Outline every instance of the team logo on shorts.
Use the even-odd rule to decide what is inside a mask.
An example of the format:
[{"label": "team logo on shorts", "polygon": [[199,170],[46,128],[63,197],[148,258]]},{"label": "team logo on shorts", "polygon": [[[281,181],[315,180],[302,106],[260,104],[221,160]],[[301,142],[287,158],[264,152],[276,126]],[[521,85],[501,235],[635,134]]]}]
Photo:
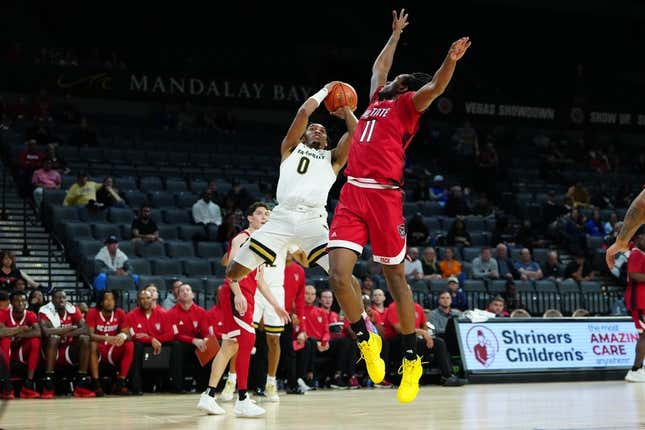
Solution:
[{"label": "team logo on shorts", "polygon": [[401,237],[406,237],[406,233],[407,233],[405,224],[402,224],[398,226],[398,231]]}]

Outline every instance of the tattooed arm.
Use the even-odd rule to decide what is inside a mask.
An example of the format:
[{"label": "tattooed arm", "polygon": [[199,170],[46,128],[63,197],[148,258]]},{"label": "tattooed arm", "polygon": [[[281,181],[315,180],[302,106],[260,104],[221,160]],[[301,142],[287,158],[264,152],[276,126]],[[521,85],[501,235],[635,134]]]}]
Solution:
[{"label": "tattooed arm", "polygon": [[645,188],[634,200],[631,204],[625,216],[622,227],[617,237],[615,243],[606,251],[606,262],[610,270],[614,267],[614,261],[617,253],[627,251],[629,242],[635,233],[642,224],[645,223]]}]

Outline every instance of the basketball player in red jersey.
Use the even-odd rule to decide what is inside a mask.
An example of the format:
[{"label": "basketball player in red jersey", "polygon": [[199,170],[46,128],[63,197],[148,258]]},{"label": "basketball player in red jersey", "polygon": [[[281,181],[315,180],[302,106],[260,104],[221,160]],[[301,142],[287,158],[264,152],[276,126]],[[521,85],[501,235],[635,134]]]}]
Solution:
[{"label": "basketball player in red jersey", "polygon": [[[197,407],[209,414],[220,415],[226,412],[214,401],[215,390],[228,363],[235,356],[237,376],[238,399],[235,404],[234,411],[235,415],[241,417],[255,417],[264,415],[265,410],[254,403],[247,394],[247,384],[251,351],[255,343],[255,332],[253,326],[253,311],[255,290],[258,288],[275,310],[278,316],[285,321],[289,321],[289,315],[272,295],[267,284],[263,280],[263,270],[261,266],[237,283],[227,279],[220,291],[220,300],[223,320],[222,337],[222,345],[212,364],[208,389],[201,395]],[[268,220],[268,209],[263,203],[255,203],[248,209],[249,230],[245,230],[233,238],[229,247],[229,254],[227,260],[232,260],[237,252],[255,230],[259,229]]]},{"label": "basketball player in red jersey", "polygon": [[[34,379],[40,356],[41,332],[36,314],[27,310],[27,297],[25,291],[13,291],[10,296],[11,308],[0,312],[0,344],[7,369],[10,369],[10,361],[19,362],[27,365],[27,376],[20,393],[20,398],[39,398],[40,394],[36,390]],[[1,395],[2,399],[14,399],[13,388],[8,379],[2,385],[3,391]]]},{"label": "basketball player in red jersey", "polygon": [[403,262],[406,252],[406,237],[402,188],[405,151],[419,128],[419,117],[446,88],[453,74],[456,64],[470,46],[469,37],[461,38],[452,44],[444,61],[433,77],[423,73],[403,74],[397,76],[391,81],[387,81],[397,44],[404,28],[408,25],[407,15],[402,9],[399,14],[393,11],[392,35],[374,63],[372,70],[369,106],[360,119],[354,133],[345,175],[349,178],[342,190],[329,233],[330,282],[355,334],[370,376],[374,383],[380,383],[384,378],[385,366],[380,356],[381,340],[377,334],[368,332],[361,314],[363,310],[360,292],[356,292],[351,285],[352,270],[367,241],[371,242],[374,260],[382,264],[389,290],[396,302],[403,335],[403,351],[402,380],[397,395],[400,402],[411,402],[418,393],[418,381],[422,373],[421,361],[416,352],[414,301],[405,279]]},{"label": "basketball player in red jersey", "polygon": [[641,225],[645,224],[645,190],[643,190],[632,202],[627,211],[623,221],[623,225],[616,239],[615,243],[608,248],[606,252],[606,262],[610,270],[614,268],[616,253],[625,253],[628,249],[629,243],[632,238]]}]

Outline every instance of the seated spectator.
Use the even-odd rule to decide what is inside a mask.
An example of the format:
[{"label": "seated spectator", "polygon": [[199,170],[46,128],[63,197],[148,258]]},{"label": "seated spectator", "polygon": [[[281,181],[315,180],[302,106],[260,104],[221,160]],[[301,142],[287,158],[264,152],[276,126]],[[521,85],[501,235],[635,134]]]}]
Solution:
[{"label": "seated spectator", "polygon": [[95,182],[89,180],[87,173],[83,172],[79,172],[76,183],[73,184],[68,191],[63,203],[64,206],[91,207],[97,207],[96,192],[101,185]]},{"label": "seated spectator", "polygon": [[568,189],[566,195],[571,201],[574,208],[581,207],[588,207],[590,204],[590,196],[587,190],[580,181],[578,181]]},{"label": "seated spectator", "polygon": [[174,307],[177,303],[177,298],[179,293],[179,289],[183,283],[183,282],[179,280],[175,280],[172,285],[172,288],[169,290],[167,295],[162,304],[162,309],[168,310]]},{"label": "seated spectator", "polygon": [[575,318],[583,317],[587,317],[591,316],[591,314],[589,310],[582,308],[580,308],[573,311],[571,316]]},{"label": "seated spectator", "polygon": [[563,275],[563,271],[560,265],[557,252],[555,251],[549,251],[547,255],[547,260],[542,267],[542,271],[544,275],[544,279],[556,281],[562,280]]},{"label": "seated spectator", "polygon": [[443,278],[448,278],[452,276],[456,276],[457,277],[461,275],[462,271],[461,267],[461,263],[454,258],[454,250],[451,248],[446,248],[444,252],[443,259],[439,262],[439,266],[441,270]]},{"label": "seated spectator", "polygon": [[585,229],[587,234],[594,237],[600,237],[604,236],[604,227],[601,219],[600,210],[596,208],[593,210],[592,217],[587,220],[585,224]]},{"label": "seated spectator", "polygon": [[366,295],[371,296],[372,290],[373,292],[374,283],[373,278],[368,275],[363,277],[361,285],[361,291],[363,295]]},{"label": "seated spectator", "polygon": [[543,274],[537,262],[532,261],[530,252],[528,248],[523,248],[520,252],[520,261],[515,261],[515,267],[520,274],[520,280],[538,280],[543,278]]},{"label": "seated spectator", "polygon": [[30,139],[26,141],[26,147],[20,151],[18,155],[19,173],[19,186],[24,195],[31,191],[32,178],[35,171],[41,168],[45,155],[38,149],[36,139]]},{"label": "seated spectator", "polygon": [[564,217],[563,222],[564,226],[563,233],[567,244],[571,252],[577,248],[586,249],[587,244],[585,228],[585,217],[580,213],[578,209],[572,209],[568,216]]},{"label": "seated spectator", "polygon": [[450,290],[444,290],[439,295],[437,301],[437,307],[429,313],[429,321],[434,327],[434,332],[439,335],[443,335],[444,333],[449,319],[454,317],[458,318],[462,313],[452,307],[452,295]]},{"label": "seated spectator", "polygon": [[52,169],[52,161],[49,159],[45,159],[43,163],[43,167],[34,172],[32,178],[32,184],[34,187],[33,195],[35,206],[37,211],[40,212],[44,189],[59,189],[62,181],[60,173],[57,171]]},{"label": "seated spectator", "polygon": [[11,251],[2,251],[0,254],[0,289],[4,289],[9,291],[15,289],[18,282],[21,279],[27,282],[31,288],[38,288],[40,285],[23,271],[16,267],[16,257]]},{"label": "seated spectator", "polygon": [[157,226],[151,216],[152,212],[152,207],[145,205],[140,210],[137,218],[134,219],[131,226],[132,232],[132,239],[135,244],[148,243],[162,240],[159,236],[159,231]]},{"label": "seated spectator", "polygon": [[505,300],[500,296],[495,296],[489,303],[486,310],[496,315],[496,317],[508,317],[509,313],[505,309]]},{"label": "seated spectator", "polygon": [[529,312],[524,309],[516,309],[512,311],[510,315],[510,318],[531,318],[531,316]]},{"label": "seated spectator", "polygon": [[417,246],[423,245],[427,242],[429,234],[428,228],[424,221],[422,214],[418,211],[408,222],[407,229],[408,231],[407,235],[410,245]]},{"label": "seated spectator", "polygon": [[152,308],[156,308],[158,306],[159,294],[157,286],[153,283],[149,283],[143,288],[146,290],[150,293],[151,297]]},{"label": "seated spectator", "polygon": [[442,274],[441,269],[437,260],[436,251],[431,247],[426,247],[424,250],[423,255],[421,259],[422,268],[424,275],[424,279],[440,279],[443,277]]},{"label": "seated spectator", "polygon": [[549,309],[545,311],[542,317],[545,318],[562,318],[563,316],[562,312],[556,309]]},{"label": "seated spectator", "polygon": [[103,205],[103,208],[118,207],[122,208],[127,206],[123,198],[119,195],[119,191],[114,185],[113,179],[111,176],[107,176],[103,181],[102,186],[97,190],[96,194],[97,202]]},{"label": "seated spectator", "polygon": [[418,259],[419,253],[418,249],[414,247],[408,248],[408,254],[411,260],[405,259],[404,262],[404,270],[406,278],[409,282],[422,279],[424,275],[422,265],[420,260]]},{"label": "seated spectator", "polygon": [[453,223],[448,233],[447,238],[447,244],[450,246],[460,246],[469,247],[471,244],[471,235],[467,232],[464,220],[462,218],[458,217]]},{"label": "seated spectator", "polygon": [[218,227],[222,224],[222,219],[220,207],[212,201],[210,192],[204,191],[202,194],[202,198],[195,203],[192,207],[192,213],[193,219],[196,224],[200,224],[206,227],[210,224],[212,224]]},{"label": "seated spectator", "polygon": [[574,259],[566,267],[564,271],[564,279],[573,279],[577,281],[588,281],[593,279],[594,275],[592,270],[591,265],[586,259],[584,253],[579,251],[574,254]]},{"label": "seated spectator", "polygon": [[506,245],[499,243],[496,247],[496,252],[495,256],[498,264],[499,274],[501,278],[512,279],[519,279],[520,275],[515,266],[513,262],[508,255],[508,249]]},{"label": "seated spectator", "polygon": [[128,256],[118,249],[119,240],[116,236],[112,235],[105,239],[105,246],[101,248],[95,257],[95,261],[99,264],[100,272],[96,277],[94,281],[94,289],[97,291],[104,291],[106,287],[108,275],[125,276],[131,276],[137,285],[139,278],[137,274],[132,274],[130,265],[128,261]]},{"label": "seated spectator", "polygon": [[494,279],[499,279],[499,273],[497,261],[492,256],[492,252],[490,247],[483,247],[481,250],[481,255],[472,260],[472,275],[473,279],[479,279],[483,280]]},{"label": "seated spectator", "polygon": [[524,308],[528,307],[522,303],[516,287],[515,282],[511,279],[507,279],[505,290],[502,297],[505,301],[506,306],[507,310],[512,311],[519,308]]},{"label": "seated spectator", "polygon": [[620,222],[616,213],[612,212],[608,221],[603,224],[603,230],[605,235],[611,235],[617,231],[617,224]]},{"label": "seated spectator", "polygon": [[223,197],[218,191],[217,183],[216,180],[212,180],[208,183],[208,187],[207,190],[210,194],[211,201],[217,205],[221,207],[222,201],[223,201]]},{"label": "seated spectator", "polygon": [[378,313],[382,321],[384,319],[387,308],[385,305],[386,297],[382,289],[375,289],[372,293],[371,298],[372,308],[374,312]]},{"label": "seated spectator", "polygon": [[448,280],[447,288],[451,294],[451,303],[452,307],[461,310],[459,311],[464,311],[468,309],[468,300],[466,295],[464,291],[460,288],[458,279],[452,275]]},{"label": "seated spectator", "polygon": [[433,179],[433,184],[430,188],[430,200],[435,201],[439,203],[441,207],[444,207],[448,198],[448,191],[445,186],[444,181],[444,177],[441,175],[436,175]]}]

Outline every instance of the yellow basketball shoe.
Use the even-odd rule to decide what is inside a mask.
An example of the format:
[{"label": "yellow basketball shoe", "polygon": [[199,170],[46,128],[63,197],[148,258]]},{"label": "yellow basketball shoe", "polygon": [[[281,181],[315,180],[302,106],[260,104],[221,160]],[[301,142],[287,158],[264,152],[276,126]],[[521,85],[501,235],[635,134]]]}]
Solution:
[{"label": "yellow basketball shoe", "polygon": [[376,334],[370,332],[369,340],[357,343],[361,354],[360,358],[365,360],[366,365],[368,372],[370,378],[374,384],[378,384],[383,381],[385,374],[385,364],[383,360],[380,356],[380,354],[382,347],[382,339]]},{"label": "yellow basketball shoe", "polygon": [[416,397],[419,391],[419,381],[423,373],[421,357],[417,356],[416,360],[408,360],[404,358],[401,366],[399,369],[398,373],[403,375],[402,376],[401,382],[397,392],[397,398],[402,403],[407,403],[413,401]]}]

